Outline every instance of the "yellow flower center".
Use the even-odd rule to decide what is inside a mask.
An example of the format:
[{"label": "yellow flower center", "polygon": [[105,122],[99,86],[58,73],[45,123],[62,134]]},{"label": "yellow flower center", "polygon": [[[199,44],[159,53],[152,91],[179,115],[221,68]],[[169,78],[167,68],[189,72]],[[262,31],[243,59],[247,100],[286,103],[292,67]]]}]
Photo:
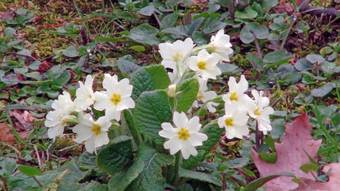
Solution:
[{"label": "yellow flower center", "polygon": [[233,118],[229,117],[230,118],[226,118],[224,121],[225,125],[228,127],[232,127],[234,124],[234,122]]},{"label": "yellow flower center", "polygon": [[254,112],[254,113],[256,116],[260,116],[261,114],[260,108],[258,107],[257,106]]},{"label": "yellow flower center", "polygon": [[173,60],[176,62],[178,62],[182,60],[183,59],[183,55],[181,53],[177,52],[173,57]]},{"label": "yellow flower center", "polygon": [[231,91],[230,100],[233,101],[238,101],[238,96],[237,92],[233,91],[232,93]]},{"label": "yellow flower center", "polygon": [[197,63],[197,67],[201,70],[205,70],[206,68],[207,63],[204,61],[200,61]]},{"label": "yellow flower center", "polygon": [[197,99],[201,101],[203,101],[204,97],[201,91],[199,91],[197,95]]},{"label": "yellow flower center", "polygon": [[185,141],[189,139],[190,135],[189,131],[185,128],[181,128],[178,132],[178,138],[181,140]]},{"label": "yellow flower center", "polygon": [[93,123],[92,127],[91,128],[92,133],[96,136],[100,135],[101,131],[101,126],[98,124],[97,123]]},{"label": "yellow flower center", "polygon": [[121,95],[119,94],[114,94],[116,93],[112,94],[111,98],[111,102],[115,105],[118,105],[121,101]]}]

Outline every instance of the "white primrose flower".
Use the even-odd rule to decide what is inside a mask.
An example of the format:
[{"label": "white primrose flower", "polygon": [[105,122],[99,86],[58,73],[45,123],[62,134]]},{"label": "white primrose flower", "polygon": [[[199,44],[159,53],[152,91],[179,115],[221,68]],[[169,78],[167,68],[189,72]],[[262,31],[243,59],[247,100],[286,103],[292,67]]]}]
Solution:
[{"label": "white primrose flower", "polygon": [[49,127],[48,132],[48,137],[52,139],[54,139],[58,136],[59,136],[63,135],[64,129],[64,127],[68,125],[70,121],[73,121],[77,118],[71,114],[76,111],[76,107],[74,103],[71,98],[70,94],[64,90],[63,94],[59,95],[57,100],[54,100],[51,106],[54,110],[49,112],[46,116],[45,125],[47,127]]},{"label": "white primrose flower", "polygon": [[221,74],[221,72],[217,65],[219,61],[219,59],[217,55],[215,54],[210,54],[204,49],[203,49],[199,51],[197,56],[192,56],[188,58],[188,65],[191,70],[195,71],[198,75],[199,76],[205,79],[216,79],[216,75],[217,76]]},{"label": "white primrose flower", "polygon": [[164,148],[170,150],[170,154],[173,155],[179,151],[180,151],[184,159],[188,159],[191,155],[196,156],[197,154],[196,146],[201,146],[203,141],[207,140],[208,137],[204,134],[199,132],[201,127],[198,116],[192,117],[194,118],[188,119],[184,112],[179,113],[174,111],[173,117],[174,128],[171,123],[166,122],[161,124],[162,129],[159,133],[160,136],[169,139],[164,144]]},{"label": "white primrose flower", "polygon": [[79,81],[79,87],[76,91],[76,97],[74,101],[76,105],[79,109],[83,111],[89,108],[90,108],[90,106],[94,104],[95,98],[94,93],[92,88],[93,84],[93,78],[91,75],[87,75],[85,82],[85,83]]},{"label": "white primrose flower", "polygon": [[243,139],[243,136],[247,136],[249,135],[249,131],[247,123],[249,118],[247,115],[247,113],[230,104],[227,104],[225,108],[225,115],[219,118],[218,120],[218,124],[220,128],[225,128],[226,133],[225,134],[228,139],[237,138]]},{"label": "white primrose flower", "polygon": [[[207,82],[207,80],[200,78],[198,78],[199,84],[199,92],[198,90],[197,100],[193,103],[193,107],[197,108],[201,105],[200,104],[199,102],[204,103],[206,103],[206,104],[208,111],[212,113],[216,112],[216,110],[215,108],[218,104],[214,102],[210,101],[216,98],[217,96],[216,92],[212,91],[208,91]],[[209,102],[207,103],[205,102]]]},{"label": "white primrose flower", "polygon": [[253,91],[251,92],[254,98],[254,102],[249,109],[248,114],[257,121],[258,129],[264,133],[265,134],[267,134],[267,132],[272,130],[272,127],[271,127],[269,115],[273,114],[274,113],[274,109],[273,108],[269,106],[269,101],[268,97],[264,97],[262,91],[259,92],[255,90],[251,90]]},{"label": "white primrose flower", "polygon": [[80,118],[78,126],[77,124],[73,129],[73,132],[77,134],[75,141],[78,143],[82,143],[85,142],[85,147],[88,152],[91,153],[95,152],[97,148],[103,145],[105,145],[109,143],[108,131],[111,126],[111,124],[110,119],[104,116],[99,118],[96,122],[95,122],[90,114],[80,114]]},{"label": "white primrose flower", "polygon": [[208,45],[208,48],[209,52],[213,53],[217,53],[220,57],[221,60],[226,61],[230,61],[229,57],[233,52],[232,48],[231,50],[232,44],[230,43],[230,39],[229,35],[225,34],[224,33],[224,29],[220,29],[215,35],[211,37],[211,41]]},{"label": "white primrose flower", "polygon": [[241,75],[240,81],[237,83],[235,78],[234,77],[230,77],[228,82],[229,92],[223,96],[223,100],[224,100],[226,104],[231,104],[238,108],[239,109],[245,111],[249,110],[248,109],[251,105],[252,101],[250,97],[246,94],[245,93],[248,89],[248,83],[244,76],[245,75]]},{"label": "white primrose flower", "polygon": [[121,111],[126,109],[135,107],[135,103],[131,96],[133,87],[126,78],[119,81],[116,75],[112,76],[108,74],[105,74],[103,82],[103,88],[107,91],[95,92],[95,99],[94,108],[101,111],[105,110],[105,115],[111,119],[120,120]]},{"label": "white primrose flower", "polygon": [[183,74],[187,67],[185,60],[189,57],[192,52],[195,45],[191,38],[188,38],[183,41],[179,40],[178,40],[172,43],[167,42],[159,44],[159,52],[162,58],[163,59],[161,63],[165,68],[169,68],[172,69],[172,72],[168,74],[172,81],[179,80],[180,78]]}]

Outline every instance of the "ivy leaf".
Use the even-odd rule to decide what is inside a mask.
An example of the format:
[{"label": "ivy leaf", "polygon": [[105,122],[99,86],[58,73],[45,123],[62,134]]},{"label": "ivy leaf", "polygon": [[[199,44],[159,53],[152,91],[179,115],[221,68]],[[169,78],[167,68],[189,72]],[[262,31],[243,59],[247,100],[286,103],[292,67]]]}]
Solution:
[{"label": "ivy leaf", "polygon": [[206,134],[208,136],[208,140],[202,143],[204,144],[200,147],[198,147],[198,155],[196,156],[192,156],[188,159],[184,161],[183,162],[183,167],[187,169],[191,169],[196,166],[200,164],[205,158],[205,156],[209,153],[211,148],[218,143],[222,133],[224,132],[224,129],[223,128],[219,128],[218,124],[214,121],[210,123],[209,123],[202,128],[202,133]]},{"label": "ivy leaf", "polygon": [[164,154],[158,153],[153,148],[146,146],[142,146],[138,149],[140,149],[138,156],[138,161],[143,161],[144,165],[143,171],[139,174],[138,178],[134,180],[127,190],[134,190],[143,191],[158,190],[160,191],[165,189],[165,179],[162,175],[162,167],[165,166],[169,165],[173,163],[174,159],[172,156]]},{"label": "ivy leaf", "polygon": [[136,106],[134,110],[135,124],[137,128],[144,138],[144,139],[160,144],[163,142],[163,138],[162,138],[157,134],[161,129],[161,125],[163,122],[167,122],[171,120],[172,113],[171,111],[170,104],[168,96],[166,92],[161,90],[154,91],[150,91],[142,93],[136,102]]},{"label": "ivy leaf", "polygon": [[330,93],[336,86],[336,84],[334,83],[328,82],[330,83],[327,83],[324,85],[318,88],[314,89],[311,91],[311,95],[315,97],[323,97]]},{"label": "ivy leaf", "polygon": [[120,140],[115,143],[110,144],[101,149],[97,156],[97,163],[98,167],[112,175],[123,169],[131,162],[133,158],[132,151],[132,143],[130,138],[127,137]]},{"label": "ivy leaf", "polygon": [[181,112],[183,111],[184,112],[188,111],[191,107],[194,101],[196,100],[199,89],[199,84],[196,78],[189,78],[191,79],[187,79],[180,83],[176,89],[176,103],[177,103],[176,107],[176,111]]},{"label": "ivy leaf", "polygon": [[213,175],[200,172],[189,170],[181,168],[180,168],[179,172],[179,176],[185,178],[193,179],[213,184],[217,186],[221,186],[221,183],[219,179],[214,176]]},{"label": "ivy leaf", "polygon": [[70,46],[64,50],[62,51],[64,52],[62,52],[64,56],[72,58],[80,56],[79,55],[79,53],[77,49],[73,46]]},{"label": "ivy leaf", "polygon": [[143,67],[131,74],[131,82],[134,88],[133,89],[132,97],[136,100],[139,96],[139,95],[145,91],[147,91],[159,89],[164,89],[168,87],[170,83],[170,80],[166,71],[162,65],[150,65],[152,66]]},{"label": "ivy leaf", "polygon": [[267,66],[276,66],[281,65],[287,63],[291,57],[291,53],[290,55],[287,51],[281,50],[277,50],[279,51],[274,51],[269,53],[264,56],[263,61]]},{"label": "ivy leaf", "polygon": [[133,59],[131,55],[127,55],[120,57],[117,61],[117,65],[119,69],[121,72],[129,74],[134,72],[135,71],[141,67],[136,64],[135,65],[135,60]]},{"label": "ivy leaf", "polygon": [[137,26],[132,29],[131,30],[129,35],[127,36],[131,39],[139,43],[144,44],[151,45],[155,45],[159,44],[159,41],[157,37],[155,36],[158,34],[159,30],[156,28],[146,23],[144,23],[142,24]]},{"label": "ivy leaf", "polygon": [[237,10],[235,13],[235,17],[241,19],[251,19],[256,18],[257,14],[257,12],[253,9],[251,9],[253,8],[249,6],[247,7],[242,11]]}]

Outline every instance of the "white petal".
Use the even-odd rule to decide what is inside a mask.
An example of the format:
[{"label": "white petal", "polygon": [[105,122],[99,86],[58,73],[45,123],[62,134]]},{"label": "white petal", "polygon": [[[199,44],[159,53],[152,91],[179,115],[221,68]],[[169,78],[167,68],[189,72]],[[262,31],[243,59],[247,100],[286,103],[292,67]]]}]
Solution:
[{"label": "white petal", "polygon": [[107,132],[102,132],[100,135],[95,137],[95,146],[96,148],[107,144],[109,143],[109,138]]},{"label": "white petal", "polygon": [[105,73],[103,82],[102,84],[104,89],[105,89],[109,92],[115,91],[114,90],[114,85],[118,83],[118,77],[115,75],[111,76],[110,74],[106,74]]},{"label": "white petal", "polygon": [[103,92],[95,92],[95,101],[94,108],[100,111],[101,111],[111,106],[112,105],[110,101],[109,102],[109,98],[108,95]]},{"label": "white petal", "polygon": [[248,87],[248,81],[246,80],[244,75],[241,75],[241,77],[239,83],[238,83],[240,91],[244,92],[247,91]]},{"label": "white petal", "polygon": [[189,120],[188,123],[187,127],[190,132],[198,132],[200,130],[201,126],[200,122],[199,121],[199,117],[195,116]]},{"label": "white petal", "polygon": [[184,112],[182,112],[180,113],[175,111],[173,115],[173,121],[176,127],[181,128],[186,127],[188,123],[188,119]]},{"label": "white petal", "polygon": [[96,138],[92,137],[86,141],[85,142],[85,147],[87,152],[92,153],[96,150],[95,147],[95,139]]}]

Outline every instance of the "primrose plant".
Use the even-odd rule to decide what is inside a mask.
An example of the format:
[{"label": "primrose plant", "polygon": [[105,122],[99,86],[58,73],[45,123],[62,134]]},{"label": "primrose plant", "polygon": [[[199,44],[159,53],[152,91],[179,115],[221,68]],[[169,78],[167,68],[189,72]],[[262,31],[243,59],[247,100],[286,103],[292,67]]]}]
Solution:
[{"label": "primrose plant", "polygon": [[[143,67],[132,73],[126,78],[119,80],[117,75],[104,74],[101,89],[93,90],[94,76],[88,75],[84,83],[80,82],[73,101],[69,92],[64,91],[52,104],[52,110],[47,114],[45,124],[48,128],[48,137],[53,139],[64,134],[64,128],[71,129],[76,134],[75,142],[85,145],[86,151],[97,155],[97,164],[99,168],[111,175],[109,183],[110,190],[162,190],[179,187],[189,179],[194,179],[207,182],[217,189],[221,187],[220,177],[194,171],[204,160],[211,150],[219,141],[222,136],[241,139],[248,138],[251,132],[250,119],[256,122],[256,132],[262,131],[266,135],[271,129],[270,116],[274,111],[269,105],[269,99],[255,89],[249,90],[248,82],[242,74],[238,82],[234,77],[229,77],[227,93],[220,95],[208,88],[208,81],[217,79],[222,73],[218,66],[228,60],[233,52],[229,37],[222,29],[212,36],[209,44],[198,46],[189,38],[171,43],[167,42],[159,44],[159,52],[162,58],[161,64]],[[219,118],[204,121],[200,120],[196,113],[201,108],[205,108]],[[126,129],[111,136],[109,132],[117,128]]]}]

